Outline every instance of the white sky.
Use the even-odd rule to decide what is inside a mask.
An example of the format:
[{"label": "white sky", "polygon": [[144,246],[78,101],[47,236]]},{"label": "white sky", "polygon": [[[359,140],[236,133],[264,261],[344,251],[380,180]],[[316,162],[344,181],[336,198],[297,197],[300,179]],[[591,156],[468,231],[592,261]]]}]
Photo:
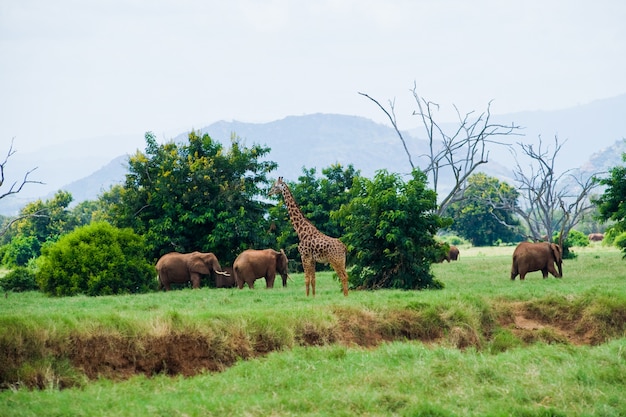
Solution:
[{"label": "white sky", "polygon": [[318,1],[260,0],[0,0],[0,155],[13,137],[20,152],[38,149],[50,144],[120,134],[138,134],[153,130],[161,138],[223,120],[268,122],[289,116],[322,112],[363,116],[386,124],[384,113],[357,92],[366,92],[383,103],[395,98],[400,127],[407,130],[418,125],[410,115],[415,107],[410,89],[415,81],[419,94],[443,106],[441,121],[452,120],[453,103],[463,112],[485,109],[491,99],[493,114],[564,108],[626,93],[626,1],[620,0],[436,0],[322,0]]}]

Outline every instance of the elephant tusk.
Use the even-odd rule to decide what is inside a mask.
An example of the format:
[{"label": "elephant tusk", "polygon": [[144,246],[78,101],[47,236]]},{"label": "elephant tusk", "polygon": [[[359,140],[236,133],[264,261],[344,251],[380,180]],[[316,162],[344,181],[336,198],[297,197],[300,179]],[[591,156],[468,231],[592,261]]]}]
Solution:
[{"label": "elephant tusk", "polygon": [[288,280],[292,281],[290,282],[295,282],[291,277],[290,275],[287,275]]},{"label": "elephant tusk", "polygon": [[218,274],[225,276],[230,276],[230,274],[228,272],[224,271],[217,271],[216,269],[215,273]]}]

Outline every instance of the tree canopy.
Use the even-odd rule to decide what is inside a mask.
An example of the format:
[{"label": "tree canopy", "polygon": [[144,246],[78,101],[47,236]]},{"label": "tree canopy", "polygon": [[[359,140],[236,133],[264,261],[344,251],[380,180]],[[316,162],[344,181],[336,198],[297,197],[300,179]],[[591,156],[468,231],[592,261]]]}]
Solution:
[{"label": "tree canopy", "polygon": [[518,197],[517,191],[505,182],[501,182],[497,178],[488,176],[483,173],[478,173],[468,177],[468,184],[465,190],[464,198],[450,204],[446,210],[446,214],[453,218],[454,222],[451,228],[463,237],[469,240],[476,246],[488,246],[493,244],[497,241],[510,242],[519,240],[519,234],[514,230],[520,224],[511,211],[500,208],[503,202],[503,197],[507,201],[515,201]]},{"label": "tree canopy", "polygon": [[343,239],[355,258],[355,265],[350,274],[350,282],[353,287],[371,289],[385,288],[416,289],[442,287],[441,283],[434,280],[430,266],[437,256],[437,246],[435,240],[435,235],[440,227],[450,225],[449,221],[436,214],[437,203],[435,192],[426,187],[427,179],[424,173],[414,169],[410,181],[404,182],[398,174],[392,174],[383,170],[378,172],[373,180],[361,177],[355,179],[351,193],[351,200],[334,214],[340,221],[346,232]]},{"label": "tree canopy", "polygon": [[107,201],[110,219],[119,227],[132,227],[136,232],[145,236],[151,257],[155,259],[170,251],[189,252],[194,251],[213,252],[227,264],[233,261],[237,254],[247,248],[261,248],[269,245],[268,222],[265,217],[268,204],[262,200],[262,189],[268,187],[267,174],[276,168],[276,163],[262,160],[270,149],[257,145],[248,148],[236,137],[231,138],[231,147],[227,150],[207,134],[201,136],[193,130],[188,136],[188,143],[169,142],[158,146],[153,133],[146,133],[146,152],[138,152],[129,159],[129,169],[124,186],[104,194],[103,199]]},{"label": "tree canopy", "polygon": [[[600,184],[606,187],[603,194],[593,201],[598,205],[598,215],[599,219],[605,222],[611,220],[616,223],[610,228],[612,236],[617,236],[621,234],[626,234],[626,202],[623,200],[626,195],[626,166],[616,166],[609,170],[609,176],[598,180]],[[626,257],[626,237],[615,240],[617,245],[621,247]],[[626,162],[626,153],[622,155],[623,162]]]}]

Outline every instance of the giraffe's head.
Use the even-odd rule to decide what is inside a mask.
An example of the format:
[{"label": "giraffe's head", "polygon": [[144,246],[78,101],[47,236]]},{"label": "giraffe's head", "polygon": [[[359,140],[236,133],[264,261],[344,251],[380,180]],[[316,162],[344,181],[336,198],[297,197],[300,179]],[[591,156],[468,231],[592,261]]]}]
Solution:
[{"label": "giraffe's head", "polygon": [[283,190],[286,185],[283,180],[283,177],[279,177],[273,185],[269,191],[268,194],[270,196],[274,195],[281,194]]}]

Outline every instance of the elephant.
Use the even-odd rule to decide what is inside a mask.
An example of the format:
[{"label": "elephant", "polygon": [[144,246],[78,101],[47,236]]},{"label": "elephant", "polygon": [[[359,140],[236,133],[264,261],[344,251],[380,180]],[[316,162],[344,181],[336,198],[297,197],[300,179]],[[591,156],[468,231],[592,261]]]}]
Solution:
[{"label": "elephant", "polygon": [[215,288],[232,288],[237,286],[237,282],[235,280],[235,275],[233,271],[233,266],[225,266],[221,269],[229,275],[215,274]]},{"label": "elephant", "polygon": [[216,275],[227,275],[222,269],[216,256],[212,253],[204,253],[197,251],[185,254],[176,252],[171,252],[164,255],[157,261],[156,268],[158,273],[159,285],[159,290],[165,288],[166,292],[170,290],[170,284],[175,283],[188,283],[190,280],[194,289],[199,288],[201,275],[208,275],[213,273]]},{"label": "elephant", "polygon": [[452,245],[451,244],[448,254],[448,259],[450,260],[454,260],[454,261],[458,260],[460,256],[460,252],[458,248],[456,246]]},{"label": "elephant", "polygon": [[591,241],[595,242],[602,241],[604,238],[604,234],[602,233],[592,233],[588,235],[588,239]]},{"label": "elephant", "polygon": [[254,280],[265,277],[266,283],[266,288],[273,288],[276,274],[277,272],[281,275],[283,283],[283,287],[287,286],[288,272],[288,260],[284,250],[278,251],[271,249],[258,250],[248,249],[239,254],[233,264],[233,270],[238,288],[242,289],[247,282],[249,288],[254,289]]},{"label": "elephant", "polygon": [[446,243],[438,242],[436,245],[437,251],[436,258],[437,262],[441,263],[445,261],[449,262],[452,260],[458,260],[460,252],[458,248],[453,245],[449,245]]},{"label": "elephant", "polygon": [[229,275],[216,274],[215,280],[215,284],[216,288],[232,288],[236,286],[234,274],[232,267],[222,267],[222,271],[226,272]]},{"label": "elephant", "polygon": [[[518,245],[514,251],[511,273],[511,280],[515,280],[515,278],[519,273],[521,281],[525,279],[525,275],[529,272],[542,270],[543,278],[547,278],[549,272],[555,277],[562,278],[562,249],[558,244],[546,242],[539,242],[535,243],[527,242],[523,242]],[[558,273],[554,267],[555,262],[558,268]]]}]

